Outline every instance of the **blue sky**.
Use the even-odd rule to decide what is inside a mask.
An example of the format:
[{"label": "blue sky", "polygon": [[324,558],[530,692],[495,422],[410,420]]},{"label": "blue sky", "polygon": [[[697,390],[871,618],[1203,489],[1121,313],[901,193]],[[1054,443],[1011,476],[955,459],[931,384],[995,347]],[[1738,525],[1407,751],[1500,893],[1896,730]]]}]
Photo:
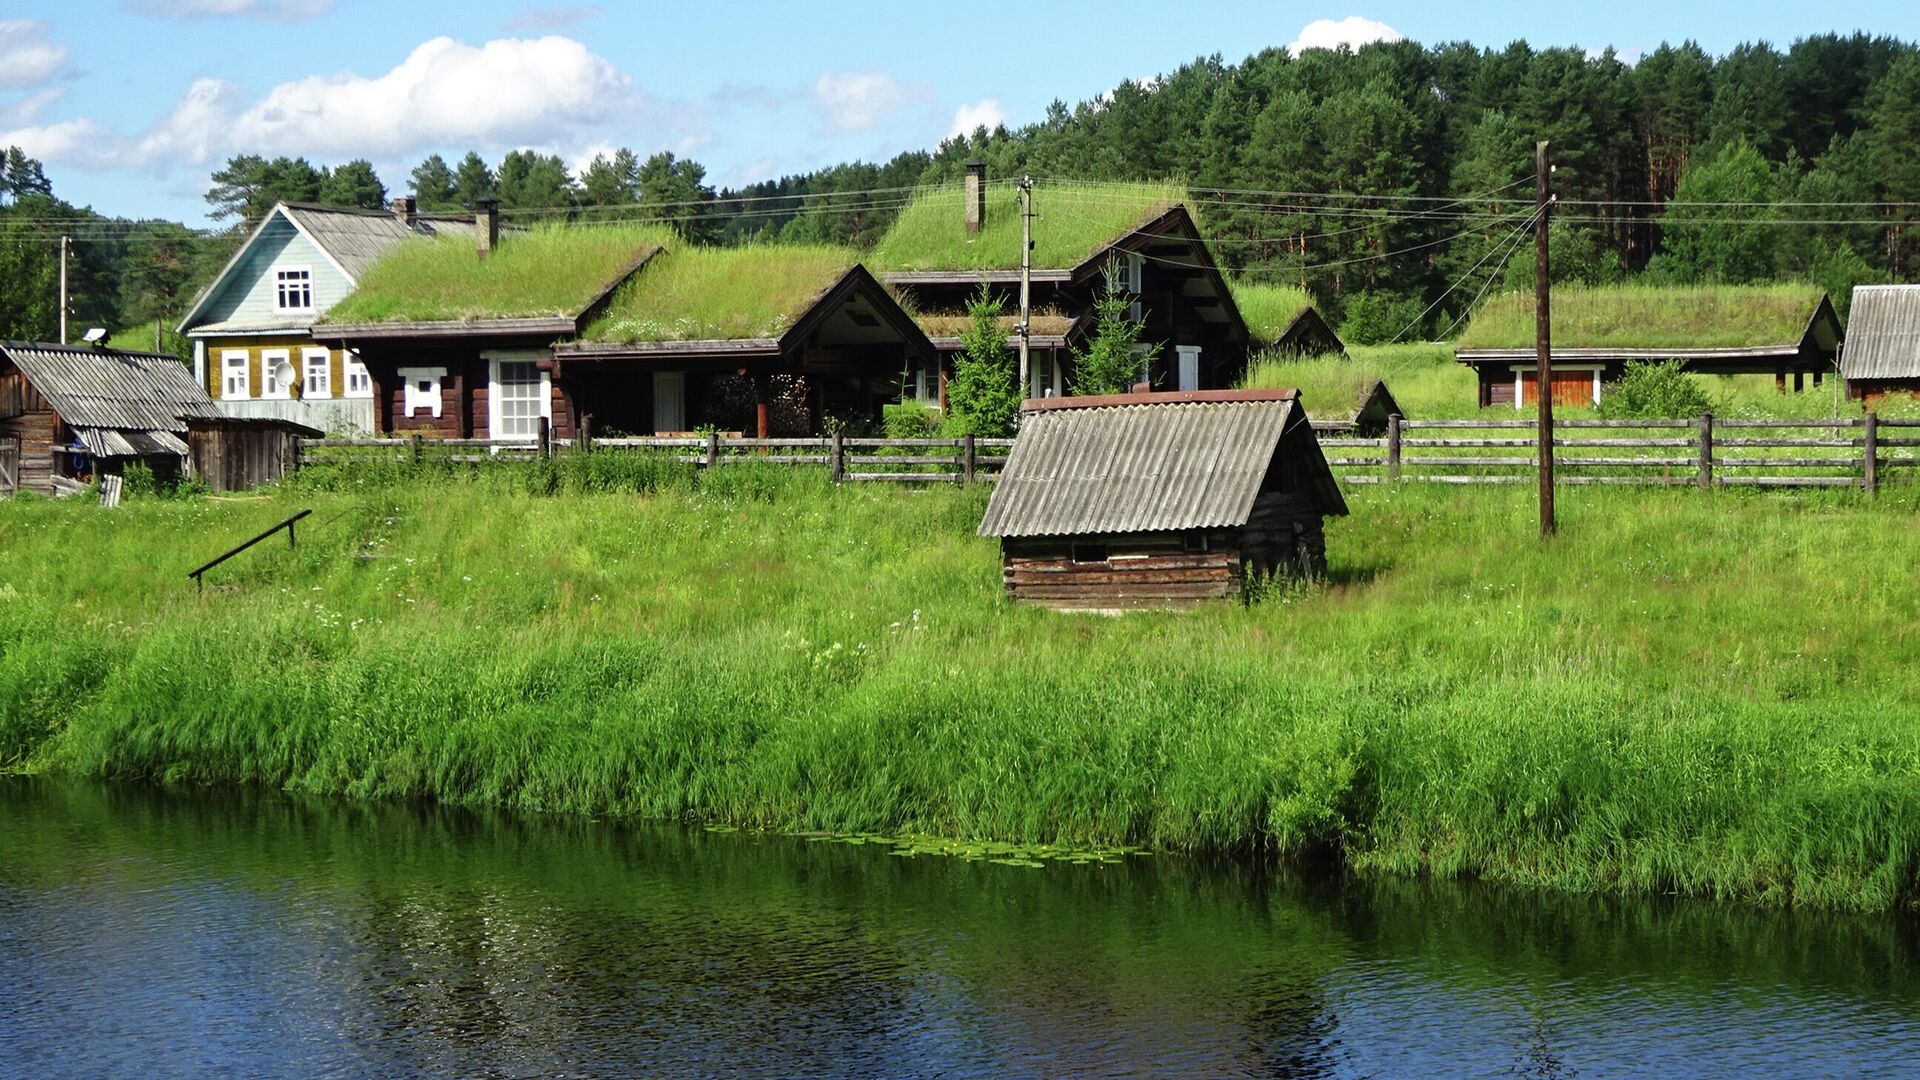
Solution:
[{"label": "blue sky", "polygon": [[533,4],[487,0],[442,4],[345,0],[106,0],[12,7],[0,9],[0,146],[17,143],[44,161],[60,195],[111,214],[168,216],[204,225],[206,176],[232,153],[302,154],[320,164],[366,156],[398,193],[412,164],[429,153],[479,149],[491,160],[512,147],[535,147],[583,164],[599,149],[673,150],[703,162],[721,185],[933,145],[957,126],[979,121],[1032,122],[1056,96],[1071,103],[1213,52],[1233,61],[1265,47],[1400,35],[1418,40],[1612,47],[1631,57],[1666,40],[1694,39],[1716,54],[1749,39],[1778,43],[1829,30],[1920,36],[1920,18],[1910,0],[1864,0],[1834,10],[1768,0],[1723,5],[1621,2],[1565,6],[1492,0],[1467,6],[1372,2],[1343,6],[1242,2],[1039,4],[793,3]]}]

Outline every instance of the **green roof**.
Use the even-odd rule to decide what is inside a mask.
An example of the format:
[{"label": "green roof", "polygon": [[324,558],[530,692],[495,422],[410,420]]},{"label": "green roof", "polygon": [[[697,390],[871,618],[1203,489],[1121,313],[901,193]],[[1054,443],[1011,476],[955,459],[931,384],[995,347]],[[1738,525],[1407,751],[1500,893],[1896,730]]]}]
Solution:
[{"label": "green roof", "polygon": [[1231,283],[1231,292],[1255,346],[1262,347],[1274,344],[1291,325],[1298,315],[1313,304],[1312,297],[1303,289],[1292,286],[1249,282],[1235,279]]},{"label": "green roof", "polygon": [[[1729,348],[1797,344],[1825,293],[1817,286],[1800,283],[1754,286],[1661,287],[1646,285],[1595,287],[1556,286],[1552,296],[1552,339],[1558,348]],[[1455,345],[1462,349],[1530,348],[1535,342],[1535,303],[1530,292],[1505,294],[1488,301],[1475,315]]]},{"label": "green roof", "polygon": [[[967,233],[964,223],[964,190],[957,185],[920,194],[908,204],[871,253],[866,265],[877,272],[965,270],[1011,270],[1019,268],[1021,228],[1016,189],[1008,183],[988,186],[986,223],[979,233]],[[1129,184],[1040,184],[1033,193],[1033,267],[1044,269],[1070,269],[1170,207],[1188,201],[1185,187],[1173,184],[1137,183]]]},{"label": "green roof", "polygon": [[755,245],[736,248],[689,248],[662,252],[615,294],[606,310],[584,332],[587,340],[627,343],[779,337],[858,261],[857,253],[848,248],[822,245]]},{"label": "green roof", "polygon": [[674,239],[669,229],[642,226],[570,227],[553,225],[504,234],[491,256],[478,258],[472,237],[445,237],[429,243],[397,244],[362,276],[355,291],[326,314],[324,324],[365,324],[576,316],[641,255]]}]

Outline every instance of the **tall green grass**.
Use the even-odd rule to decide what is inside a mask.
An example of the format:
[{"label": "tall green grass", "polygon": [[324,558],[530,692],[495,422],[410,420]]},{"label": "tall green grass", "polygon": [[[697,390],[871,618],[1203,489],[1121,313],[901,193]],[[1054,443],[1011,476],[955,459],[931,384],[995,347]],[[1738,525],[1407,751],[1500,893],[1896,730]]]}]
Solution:
[{"label": "tall green grass", "polygon": [[1277,341],[1303,309],[1312,305],[1312,297],[1304,288],[1234,279],[1231,283],[1233,299],[1245,322],[1256,348],[1267,346]]},{"label": "tall green grass", "polygon": [[[1663,286],[1644,284],[1556,287],[1550,308],[1555,342],[1566,347],[1693,348],[1791,344],[1800,340],[1823,292],[1816,284],[1782,283],[1750,286]],[[1535,330],[1534,297],[1529,293],[1509,293],[1492,298],[1477,311],[1457,341],[1460,348],[1523,348],[1533,345]]]},{"label": "tall green grass", "polygon": [[587,330],[588,339],[625,342],[778,337],[858,260],[856,251],[828,245],[750,245],[736,248],[691,248],[662,253],[614,296],[605,315]]},{"label": "tall green grass", "polygon": [[[988,187],[987,214],[982,230],[969,234],[964,227],[964,191],[957,185],[919,194],[905,207],[865,261],[875,271],[1014,269],[1020,265],[1021,222],[1016,190],[1008,184]],[[1144,182],[1131,184],[1046,184],[1035,188],[1032,265],[1045,269],[1073,268],[1123,234],[1188,198],[1184,185]]]},{"label": "tall green grass", "polygon": [[[1331,583],[1254,605],[1100,620],[1006,606],[993,542],[973,535],[986,493],[831,487],[818,472],[741,463],[704,474],[627,460],[541,485],[507,465],[398,485],[374,477],[247,500],[133,500],[118,510],[20,498],[0,508],[0,761],[23,771],[279,786],[301,791],[761,825],[1274,852],[1337,851],[1361,871],[1476,876],[1593,892],[1689,894],[1851,909],[1905,908],[1920,897],[1920,732],[1910,723],[1920,605],[1910,574],[1920,555],[1910,492],[1780,498],[1577,489],[1563,497],[1561,538],[1540,544],[1525,490],[1354,489],[1353,516],[1330,523]],[[266,544],[214,571],[203,596],[182,575],[201,560],[302,507],[315,509],[296,549]]]}]

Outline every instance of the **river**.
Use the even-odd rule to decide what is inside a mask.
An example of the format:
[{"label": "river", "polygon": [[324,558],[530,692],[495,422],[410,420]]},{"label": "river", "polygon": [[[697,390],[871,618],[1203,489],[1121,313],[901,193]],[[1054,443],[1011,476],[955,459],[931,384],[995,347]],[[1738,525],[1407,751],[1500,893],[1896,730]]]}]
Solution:
[{"label": "river", "polygon": [[1011,1076],[1072,1075],[1450,1076],[1911,1075],[1920,1070],[1919,928],[1911,918],[1764,912],[1707,903],[1565,897],[1468,884],[1354,880],[1234,862],[1137,855],[1117,865],[1008,866],[791,837],[299,798],[271,793],[166,789],[0,778],[0,1073],[11,1075],[718,1075]]}]

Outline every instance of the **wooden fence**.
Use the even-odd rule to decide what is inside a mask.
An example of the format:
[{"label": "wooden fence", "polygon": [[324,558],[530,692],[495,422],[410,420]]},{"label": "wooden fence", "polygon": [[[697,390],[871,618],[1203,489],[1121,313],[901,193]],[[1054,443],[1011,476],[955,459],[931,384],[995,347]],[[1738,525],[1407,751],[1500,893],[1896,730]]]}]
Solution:
[{"label": "wooden fence", "polygon": [[844,436],[757,439],[712,434],[690,437],[599,437],[570,441],[536,440],[532,442],[503,444],[489,439],[409,438],[330,438],[299,441],[299,467],[369,461],[426,463],[531,460],[610,450],[656,451],[702,468],[744,462],[826,466],[838,482],[965,483],[993,477],[1005,463],[1011,438],[900,439],[860,438]]},{"label": "wooden fence", "polygon": [[[1674,486],[1857,487],[1874,492],[1891,469],[1920,465],[1917,419],[1885,419],[1868,412],[1862,417],[1823,419],[1719,419],[1707,414],[1694,419],[1648,420],[1562,420],[1555,424],[1555,483]],[[1350,427],[1341,422],[1315,423],[1323,449],[1340,480],[1356,484],[1408,481],[1459,484],[1534,483],[1538,463],[1535,420],[1408,420],[1393,416],[1383,437],[1361,438],[1344,434]]]}]

